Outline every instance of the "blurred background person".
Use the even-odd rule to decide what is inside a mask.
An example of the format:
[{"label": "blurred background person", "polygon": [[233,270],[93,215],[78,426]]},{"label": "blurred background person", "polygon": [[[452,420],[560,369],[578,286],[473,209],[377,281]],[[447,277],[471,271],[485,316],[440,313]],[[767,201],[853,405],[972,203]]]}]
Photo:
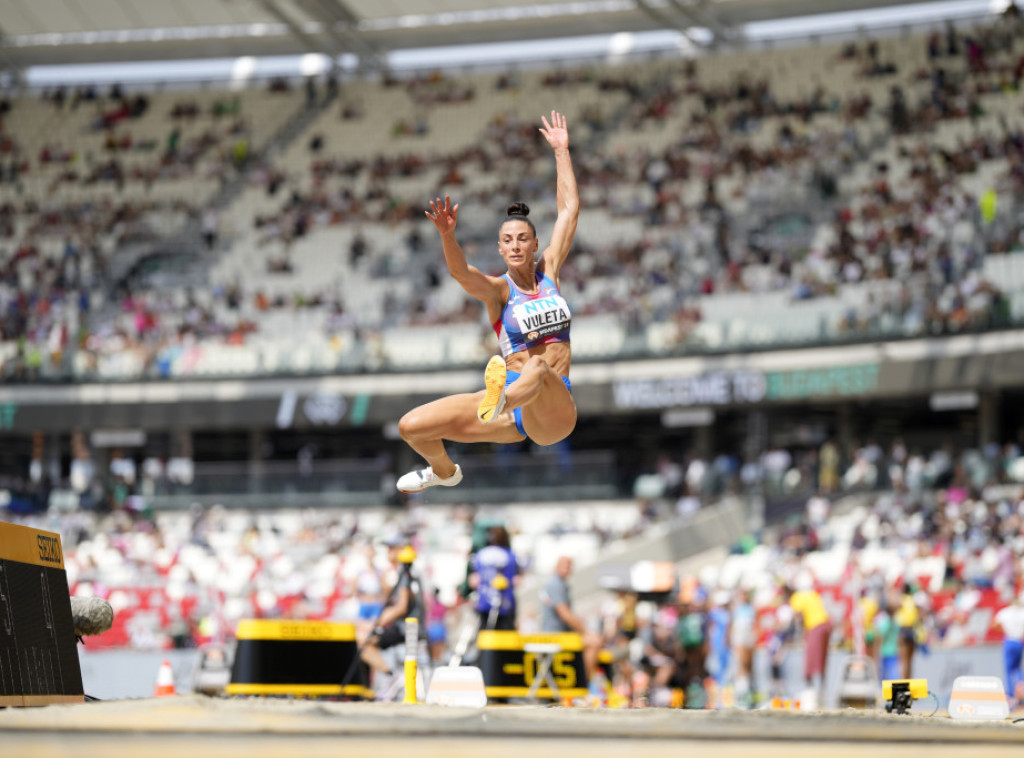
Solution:
[{"label": "blurred background person", "polygon": [[813,580],[805,574],[798,578],[798,589],[794,590],[787,588],[789,604],[792,608],[802,633],[805,648],[804,663],[804,679],[807,690],[801,694],[801,700],[813,708],[819,703],[823,692],[824,677],[826,669],[832,625],[827,609],[820,594],[814,587]]},{"label": "blurred background person", "polygon": [[479,629],[516,630],[516,601],[515,590],[521,579],[518,562],[510,547],[509,534],[504,526],[492,526],[487,531],[486,545],[473,555],[471,561],[472,568],[469,578],[469,585],[476,593],[475,609],[479,617]]},{"label": "blurred background person", "polygon": [[573,610],[568,578],[573,571],[573,558],[564,554],[558,558],[554,574],[545,585],[541,593],[541,601],[542,607],[540,625],[540,632],[576,632],[582,636],[584,666],[588,678],[593,674],[601,644],[601,637],[587,629],[585,622]]},{"label": "blurred background person", "polygon": [[1022,651],[1024,651],[1024,592],[1014,596],[1012,602],[998,611],[993,618],[993,625],[1003,636],[1002,647],[1006,693],[1012,710],[1020,705],[1024,699],[1024,672],[1022,672]]}]

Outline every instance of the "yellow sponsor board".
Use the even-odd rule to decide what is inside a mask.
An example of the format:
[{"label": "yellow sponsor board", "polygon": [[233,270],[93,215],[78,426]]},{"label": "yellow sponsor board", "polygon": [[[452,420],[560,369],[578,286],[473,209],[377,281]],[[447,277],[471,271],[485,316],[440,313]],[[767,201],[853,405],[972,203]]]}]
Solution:
[{"label": "yellow sponsor board", "polygon": [[249,619],[238,622],[236,637],[240,640],[282,640],[305,641],[354,641],[356,638],[354,625],[350,623],[341,623],[325,621],[307,620]]},{"label": "yellow sponsor board", "polygon": [[577,633],[573,632],[539,633],[522,634],[513,631],[497,630],[480,630],[477,640],[477,649],[504,650],[522,650],[525,644],[558,644],[563,651],[582,651],[582,637]]},{"label": "yellow sponsor board", "polygon": [[63,569],[64,567],[60,538],[58,534],[6,522],[0,522],[0,558],[12,561],[52,568]]}]

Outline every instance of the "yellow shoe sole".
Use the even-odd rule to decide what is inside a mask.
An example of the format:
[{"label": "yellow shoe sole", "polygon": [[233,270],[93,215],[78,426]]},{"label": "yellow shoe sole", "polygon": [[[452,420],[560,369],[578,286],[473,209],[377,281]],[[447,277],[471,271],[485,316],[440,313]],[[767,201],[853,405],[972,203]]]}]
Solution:
[{"label": "yellow shoe sole", "polygon": [[493,356],[489,361],[485,369],[484,378],[486,393],[477,410],[478,417],[482,423],[488,423],[501,413],[505,403],[505,384],[507,373],[505,361],[499,356]]}]

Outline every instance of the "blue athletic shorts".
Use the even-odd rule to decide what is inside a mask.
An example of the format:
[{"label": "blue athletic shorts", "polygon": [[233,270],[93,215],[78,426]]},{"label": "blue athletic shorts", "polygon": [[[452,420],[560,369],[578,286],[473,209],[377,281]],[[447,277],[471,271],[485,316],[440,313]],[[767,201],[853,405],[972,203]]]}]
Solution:
[{"label": "blue athletic shorts", "polygon": [[442,621],[431,621],[427,627],[427,634],[428,642],[444,642],[446,639],[446,624]]},{"label": "blue athletic shorts", "polygon": [[358,610],[358,618],[361,620],[375,620],[379,615],[383,607],[383,602],[377,602],[375,603],[361,603]]},{"label": "blue athletic shorts", "polygon": [[[528,436],[525,431],[522,418],[522,407],[514,409],[514,416],[516,428],[524,437]],[[507,371],[505,386],[508,387],[510,384],[521,376],[521,372]],[[572,390],[571,383],[568,377],[560,377],[571,394]]]}]

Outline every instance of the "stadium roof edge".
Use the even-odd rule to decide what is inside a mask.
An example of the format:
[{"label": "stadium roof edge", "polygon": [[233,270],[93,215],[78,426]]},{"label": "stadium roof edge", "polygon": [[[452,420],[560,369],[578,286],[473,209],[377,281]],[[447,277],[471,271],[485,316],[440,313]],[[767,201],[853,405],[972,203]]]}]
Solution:
[{"label": "stadium roof edge", "polygon": [[[167,60],[350,52],[365,55],[420,48],[650,31],[665,29],[666,22],[678,30],[696,27],[701,19],[716,30],[736,29],[752,23],[855,11],[885,12],[894,6],[885,0],[842,0],[826,4],[812,0],[647,0],[642,5],[632,0],[529,0],[512,8],[493,0],[279,0],[242,0],[232,3],[186,0],[171,4],[150,0],[124,0],[119,4],[132,12],[112,12],[113,4],[83,4],[77,0],[11,0],[0,25],[0,67],[21,68],[43,65],[146,60]],[[948,0],[944,3],[905,0],[901,6],[925,10],[946,7],[954,14],[973,8],[975,13],[998,10],[1005,0]],[[337,13],[322,11],[324,5],[336,7]]]}]

